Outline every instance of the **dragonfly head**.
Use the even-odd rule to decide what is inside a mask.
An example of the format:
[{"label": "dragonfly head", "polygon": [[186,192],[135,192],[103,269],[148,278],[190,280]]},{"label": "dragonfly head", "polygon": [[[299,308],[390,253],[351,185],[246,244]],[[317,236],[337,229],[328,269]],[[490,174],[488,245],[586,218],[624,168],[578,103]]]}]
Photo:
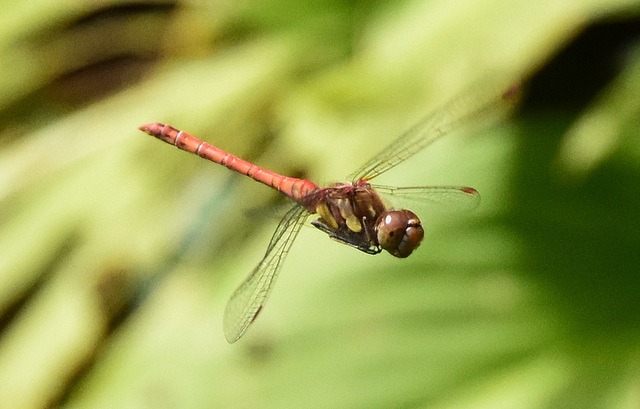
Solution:
[{"label": "dragonfly head", "polygon": [[424,232],[420,220],[416,214],[408,210],[392,210],[381,215],[376,225],[376,231],[378,244],[393,255],[400,258],[404,258],[410,255],[420,244],[424,236]]}]

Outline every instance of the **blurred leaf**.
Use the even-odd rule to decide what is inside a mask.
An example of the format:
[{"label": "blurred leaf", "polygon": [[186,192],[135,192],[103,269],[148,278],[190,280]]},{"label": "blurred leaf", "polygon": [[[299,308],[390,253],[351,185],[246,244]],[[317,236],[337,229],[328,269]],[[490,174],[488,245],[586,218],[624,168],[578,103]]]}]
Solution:
[{"label": "blurred leaf", "polygon": [[[302,3],[284,0],[228,2],[114,2],[4,3],[0,36],[0,168],[0,272],[0,408],[83,407],[245,407],[626,408],[638,407],[639,238],[638,129],[638,7],[635,1],[583,0],[570,2],[485,0],[366,2],[327,1]],[[232,346],[223,341],[221,319],[226,299],[263,254],[277,220],[246,217],[253,209],[280,205],[274,191],[156,141],[136,130],[145,122],[164,121],[264,167],[327,184],[345,177],[418,119],[485,77],[509,85],[531,77],[521,113],[482,133],[445,138],[381,177],[380,183],[403,185],[469,185],[479,190],[483,199],[477,210],[452,215],[426,214],[426,242],[409,260],[366,256],[305,227],[294,245],[267,308],[243,339]],[[617,67],[600,82],[576,81],[580,101],[573,105],[561,86],[583,76],[568,72],[543,86],[547,64],[588,27],[600,22],[628,24],[629,32],[617,58],[579,63],[579,74],[589,73],[593,62]],[[538,91],[551,88],[548,99],[536,105]],[[592,43],[593,50],[615,48]]]}]

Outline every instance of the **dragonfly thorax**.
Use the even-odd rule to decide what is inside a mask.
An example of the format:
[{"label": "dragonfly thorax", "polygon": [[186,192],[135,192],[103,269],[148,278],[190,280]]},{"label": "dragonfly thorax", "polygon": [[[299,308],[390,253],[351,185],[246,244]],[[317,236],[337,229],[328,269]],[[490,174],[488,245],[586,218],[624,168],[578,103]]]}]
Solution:
[{"label": "dragonfly thorax", "polygon": [[388,207],[369,183],[364,180],[360,180],[351,184],[337,183],[320,190],[319,195],[315,196],[315,212],[319,214],[321,218],[311,223],[316,227],[328,234],[332,238],[356,248],[369,254],[378,254],[383,248],[395,256],[403,258],[409,256],[420,244],[424,235],[420,220],[414,213],[408,210],[395,210]]}]

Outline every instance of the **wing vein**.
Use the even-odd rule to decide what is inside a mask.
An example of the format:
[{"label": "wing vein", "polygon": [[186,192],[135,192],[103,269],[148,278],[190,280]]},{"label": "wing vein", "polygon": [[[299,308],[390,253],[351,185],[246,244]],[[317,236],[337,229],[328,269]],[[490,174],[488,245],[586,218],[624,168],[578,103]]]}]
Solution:
[{"label": "wing vein", "polygon": [[307,209],[297,204],[289,210],[277,227],[271,239],[264,257],[252,272],[232,295],[227,304],[224,315],[224,335],[228,342],[232,343],[238,340],[246,331],[263,307],[273,287],[275,280],[285,258],[295,238],[308,215]]}]

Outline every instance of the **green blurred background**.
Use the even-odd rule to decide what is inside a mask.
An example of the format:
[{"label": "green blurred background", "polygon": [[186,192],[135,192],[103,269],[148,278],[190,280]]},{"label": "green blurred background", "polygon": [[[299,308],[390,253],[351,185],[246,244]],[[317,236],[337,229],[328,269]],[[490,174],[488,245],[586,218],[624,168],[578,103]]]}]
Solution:
[{"label": "green blurred background", "polygon": [[[319,1],[123,1],[4,2],[0,20],[0,408],[640,408],[640,68],[640,5],[634,1],[589,0]],[[486,77],[506,84],[521,77],[525,91],[516,114],[483,132],[443,139],[379,179],[378,183],[402,185],[470,185],[482,192],[482,204],[473,212],[421,214],[428,233],[422,247],[409,259],[367,255],[333,242],[313,228],[304,228],[294,245],[265,311],[243,339],[231,346],[222,338],[222,314],[227,298],[262,257],[283,202],[270,189],[161,143],[136,128],[154,120],[170,123],[242,157],[285,174],[308,177],[321,185],[341,180],[422,116]]]}]

